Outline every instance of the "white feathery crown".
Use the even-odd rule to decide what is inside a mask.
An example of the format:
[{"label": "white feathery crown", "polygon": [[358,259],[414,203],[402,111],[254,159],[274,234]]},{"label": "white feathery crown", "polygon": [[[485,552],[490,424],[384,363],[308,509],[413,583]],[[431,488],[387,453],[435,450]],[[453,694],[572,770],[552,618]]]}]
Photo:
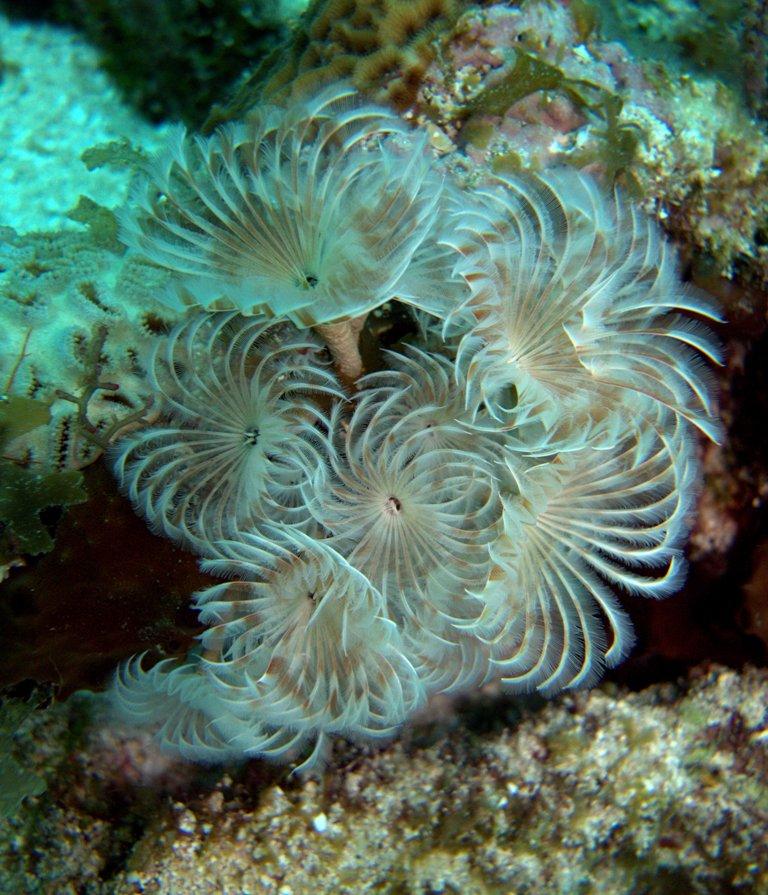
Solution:
[{"label": "white feathery crown", "polygon": [[[289,760],[305,751],[303,769],[321,762],[333,737],[366,740],[391,736],[429,697],[494,681],[511,691],[553,692],[592,683],[631,649],[632,633],[622,596],[666,597],[680,587],[685,571],[684,548],[698,486],[695,438],[720,436],[708,364],[720,359],[708,322],[719,318],[708,297],[681,283],[674,248],[618,188],[606,193],[590,176],[567,170],[486,179],[472,191],[439,168],[422,136],[387,110],[361,102],[346,83],[285,109],[265,107],[207,139],[175,135],[168,153],[149,169],[122,219],[129,248],[172,272],[176,298],[197,308],[146,361],[157,417],[116,445],[112,459],[119,481],[151,526],[200,553],[204,569],[228,577],[194,598],[205,630],[199,649],[182,662],[130,659],[117,672],[112,696],[126,717],[152,726],[162,747],[203,762],[253,756]],[[365,313],[396,300],[411,306],[413,338],[381,353],[383,368],[359,377],[350,398],[333,373],[315,326],[357,318],[355,337]]]},{"label": "white feathery crown", "polygon": [[355,102],[355,88],[334,86],[284,111],[268,106],[255,108],[245,121],[223,126],[211,138],[189,138],[181,128],[174,133],[167,152],[151,163],[121,217],[124,242],[175,275],[175,290],[169,300],[211,309],[236,309],[242,313],[286,316],[303,327],[363,314],[398,294],[398,285],[416,253],[435,226],[443,181],[430,162],[425,135],[410,130],[398,116],[383,108]]}]

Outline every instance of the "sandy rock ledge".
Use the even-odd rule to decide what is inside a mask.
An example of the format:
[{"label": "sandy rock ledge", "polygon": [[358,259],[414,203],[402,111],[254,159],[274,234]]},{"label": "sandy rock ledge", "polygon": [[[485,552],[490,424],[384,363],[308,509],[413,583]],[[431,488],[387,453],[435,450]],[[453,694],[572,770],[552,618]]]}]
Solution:
[{"label": "sandy rock ledge", "polygon": [[[768,892],[768,672],[706,668],[677,685],[665,684],[632,694],[611,685],[544,703],[477,702],[449,730],[426,721],[380,752],[339,747],[322,780],[291,780],[283,770],[255,762],[242,769],[203,769],[171,763],[139,738],[93,725],[73,751],[50,743],[71,737],[72,707],[65,706],[18,734],[19,749],[45,757],[48,793],[28,800],[16,818],[0,825],[0,892],[106,895],[145,893],[200,895],[391,893],[395,895],[533,893],[764,893]],[[489,722],[490,732],[471,729],[479,717]]]}]

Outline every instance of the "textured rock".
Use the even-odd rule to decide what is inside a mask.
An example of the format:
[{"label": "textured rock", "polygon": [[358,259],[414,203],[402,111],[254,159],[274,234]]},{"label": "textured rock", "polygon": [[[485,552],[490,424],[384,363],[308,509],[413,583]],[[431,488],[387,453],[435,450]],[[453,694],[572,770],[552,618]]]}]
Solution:
[{"label": "textured rock", "polygon": [[[493,713],[489,733],[424,720],[407,738],[377,752],[340,747],[322,779],[289,780],[285,773],[256,762],[229,775],[168,763],[140,741],[102,728],[91,731],[86,747],[68,755],[55,772],[48,794],[29,801],[17,819],[2,826],[0,890],[17,892],[160,893],[383,893],[522,893],[763,893],[768,891],[768,845],[763,834],[768,817],[768,673],[702,668],[686,682],[631,693],[612,686],[526,706],[519,717],[513,705],[493,700],[473,705],[474,715]],[[442,706],[434,717],[455,717]]]},{"label": "textured rock", "polygon": [[451,146],[462,146],[473,161],[497,169],[542,168],[565,164],[601,172],[609,183],[617,176],[707,268],[722,275],[740,274],[755,283],[768,280],[768,255],[764,246],[765,210],[768,199],[768,142],[761,126],[750,118],[738,85],[727,85],[709,71],[694,76],[671,65],[633,53],[623,44],[602,40],[583,13],[583,4],[530,0],[515,7],[500,3],[469,8],[442,38],[436,60],[426,72],[413,110],[416,118],[437,129],[434,145],[461,166],[464,159],[450,157]]}]

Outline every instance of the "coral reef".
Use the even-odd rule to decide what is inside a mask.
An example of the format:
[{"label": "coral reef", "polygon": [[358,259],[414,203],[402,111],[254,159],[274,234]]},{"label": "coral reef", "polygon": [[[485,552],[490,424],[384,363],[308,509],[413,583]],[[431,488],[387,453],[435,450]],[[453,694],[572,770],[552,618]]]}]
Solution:
[{"label": "coral reef", "polygon": [[440,40],[438,55],[425,74],[414,107],[415,117],[433,129],[433,144],[459,167],[467,167],[454,147],[462,143],[472,160],[502,170],[539,169],[566,164],[620,177],[678,240],[722,275],[737,273],[754,282],[768,280],[768,257],[764,250],[765,208],[768,201],[768,141],[762,128],[750,118],[738,87],[730,87],[711,75],[698,73],[695,78],[661,61],[636,59],[621,43],[604,41],[579,12],[583,5],[529,0],[517,6],[495,5],[467,10]]},{"label": "coral reef", "polygon": [[745,5],[743,20],[742,42],[743,50],[744,82],[750,108],[755,115],[764,120],[768,117],[768,8],[762,0],[749,0]]},{"label": "coral reef", "polygon": [[[0,31],[6,63],[0,98],[4,156],[0,179],[3,198],[0,237],[0,383],[3,462],[17,464],[7,475],[38,482],[54,471],[76,468],[100,454],[98,431],[107,437],[116,421],[143,407],[147,394],[137,370],[137,359],[152,339],[152,330],[164,331],[173,314],[161,311],[154,297],[160,281],[152,271],[123,260],[124,249],[116,240],[117,222],[105,205],[121,203],[140,151],[131,149],[127,136],[132,135],[147,149],[155,145],[157,132],[127,109],[98,67],[96,52],[70,32],[43,25],[32,26],[0,18]],[[99,197],[99,205],[85,193]]]},{"label": "coral reef", "polygon": [[336,770],[323,781],[278,778],[258,761],[237,772],[209,772],[171,764],[132,731],[93,731],[74,746],[65,728],[77,729],[77,705],[56,706],[46,719],[31,717],[18,735],[20,749],[37,741],[33,769],[47,781],[48,793],[28,800],[15,818],[0,822],[0,889],[36,895],[70,888],[105,895],[237,892],[395,893],[458,892],[479,895],[510,891],[551,895],[595,890],[616,895],[682,892],[704,895],[733,891],[759,895],[768,887],[765,837],[768,681],[765,672],[750,670],[741,675],[717,667],[698,670],[688,680],[631,693],[614,686],[529,705],[482,701],[464,709],[457,727],[426,718],[411,731],[409,739],[376,752],[341,745],[335,758]]},{"label": "coral reef", "polygon": [[[0,435],[5,483],[85,482],[100,502],[66,512],[24,505],[45,548],[56,526],[57,552],[10,571],[36,545],[17,540],[4,561],[4,682],[55,678],[62,694],[99,683],[129,651],[160,657],[123,664],[115,689],[132,719],[151,724],[160,742],[194,758],[258,758],[228,773],[175,763],[146,734],[100,722],[81,740],[82,700],[29,716],[12,739],[30,798],[0,825],[0,891],[185,891],[574,892],[766,892],[766,680],[763,672],[701,669],[686,682],[633,693],[613,685],[549,702],[453,698],[470,687],[554,690],[587,682],[626,656],[638,618],[641,654],[614,675],[671,678],[703,655],[723,655],[735,666],[766,656],[765,532],[760,522],[768,481],[757,422],[764,418],[764,368],[752,346],[765,327],[766,137],[745,111],[737,85],[636,56],[601,37],[587,3],[531,1],[461,9],[461,4],[317,0],[297,32],[288,65],[257,67],[233,103],[210,118],[251,116],[209,138],[179,138],[154,169],[128,141],[87,152],[82,159],[107,186],[99,201],[52,198],[48,217],[69,232],[22,233],[52,226],[30,214],[3,236]],[[721,401],[727,443],[702,445],[695,429],[720,439],[716,405],[696,355],[720,356],[708,330],[685,316],[715,317],[710,303],[680,281],[680,272],[719,295],[735,323]],[[289,96],[338,69],[420,126],[440,160],[388,109],[352,102],[352,87],[314,118]],[[115,494],[102,463],[79,471],[122,436],[122,482],[152,524],[194,546],[207,569],[234,579],[212,586],[193,557],[147,531]],[[699,462],[708,476],[689,553],[697,568],[682,598],[642,608],[636,595],[664,595],[680,585]],[[712,2],[713,19],[692,20],[685,0],[670,41],[680,46],[716,23],[726,44],[749,38],[730,27],[732,10]],[[291,779],[259,756],[312,762],[331,756],[336,770],[320,783]],[[350,256],[338,270],[320,265],[373,232],[357,299]],[[240,260],[257,244],[265,217],[282,241],[257,271]],[[136,166],[146,171],[119,234],[113,206]],[[296,469],[286,470],[279,455],[299,418],[309,436]],[[628,197],[634,195],[683,246],[683,264]],[[289,304],[298,325],[339,326],[304,337],[273,319]],[[348,395],[334,383],[316,334],[334,351]],[[759,113],[764,78],[757,53],[748,95]],[[192,591],[205,633],[180,663],[200,627],[183,604]],[[369,741],[389,736],[408,721],[402,741],[378,753]],[[22,57],[5,80],[21,96]],[[210,309],[174,326],[187,303]],[[330,197],[340,214],[323,217],[317,196]],[[242,303],[260,277],[267,280],[258,302]],[[407,246],[386,241],[408,220]],[[284,108],[252,109],[267,92]],[[742,608],[736,596],[750,569]],[[565,163],[587,174],[554,172]]]}]

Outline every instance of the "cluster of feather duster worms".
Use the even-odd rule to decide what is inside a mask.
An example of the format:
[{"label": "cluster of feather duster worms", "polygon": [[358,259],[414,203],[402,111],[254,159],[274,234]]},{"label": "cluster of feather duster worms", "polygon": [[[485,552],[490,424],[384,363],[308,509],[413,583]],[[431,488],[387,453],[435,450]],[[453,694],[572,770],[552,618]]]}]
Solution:
[{"label": "cluster of feather duster worms", "polygon": [[[155,421],[114,445],[112,460],[122,486],[152,527],[200,554],[202,566],[226,579],[193,597],[206,630],[192,655],[146,667],[139,656],[117,672],[113,696],[128,718],[151,725],[163,746],[200,761],[259,755],[316,764],[336,735],[357,741],[390,736],[434,694],[458,692],[494,681],[511,690],[548,692],[588,684],[627,654],[633,637],[619,594],[664,597],[679,588],[697,476],[693,430],[719,437],[706,361],[718,362],[718,348],[705,320],[718,318],[705,296],[680,283],[674,252],[655,224],[618,191],[604,192],[592,178],[570,170],[509,177],[489,176],[471,190],[438,167],[423,136],[384,108],[365,103],[343,83],[287,108],[262,107],[207,138],[176,134],[168,151],[144,171],[121,222],[128,248],[171,272],[170,300],[190,313],[145,362],[157,400]],[[369,311],[394,301],[411,307],[414,336],[384,353],[383,368],[365,373],[357,342]]]}]

